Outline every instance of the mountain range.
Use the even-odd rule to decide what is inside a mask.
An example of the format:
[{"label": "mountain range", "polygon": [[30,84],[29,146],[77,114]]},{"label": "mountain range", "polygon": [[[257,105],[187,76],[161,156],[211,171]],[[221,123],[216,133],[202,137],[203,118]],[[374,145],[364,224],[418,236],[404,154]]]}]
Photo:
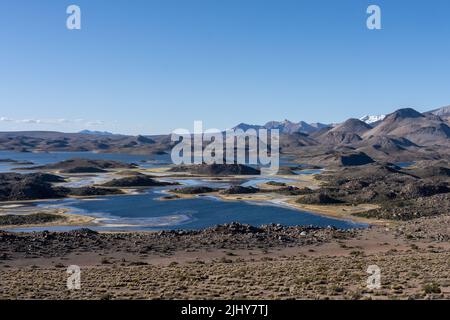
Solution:
[{"label": "mountain range", "polygon": [[113,133],[106,131],[95,131],[87,130],[83,130],[78,133],[82,134],[97,135],[109,136],[114,135]]},{"label": "mountain range", "polygon": [[[403,161],[414,161],[422,159],[438,159],[450,157],[450,107],[444,107],[427,112],[421,113],[411,108],[399,109],[385,116],[368,116],[360,119],[352,118],[338,124],[330,125],[320,123],[292,122],[288,120],[282,121],[271,121],[263,125],[253,125],[242,123],[236,126],[235,129],[280,129],[280,148],[282,154],[288,154],[304,163],[316,164],[326,160],[339,158],[334,154],[361,154],[379,160],[394,162]],[[135,136],[119,135],[103,132],[83,131],[79,133],[68,133],[37,131],[27,132],[0,132],[0,150],[11,150],[23,152],[76,151],[92,151],[106,153],[154,154],[169,153],[175,143],[171,141],[170,135],[147,136]]]},{"label": "mountain range", "polygon": [[367,115],[358,119],[368,124],[374,124],[379,122],[383,120],[386,116],[387,115]]},{"label": "mountain range", "polygon": [[280,133],[287,134],[292,134],[297,132],[310,134],[319,130],[323,128],[330,127],[330,125],[319,123],[313,123],[309,124],[303,121],[297,123],[287,120],[281,122],[277,121],[271,121],[263,125],[252,125],[244,123],[241,123],[232,129],[240,129],[244,130],[253,129],[257,130],[260,129],[278,129]]}]

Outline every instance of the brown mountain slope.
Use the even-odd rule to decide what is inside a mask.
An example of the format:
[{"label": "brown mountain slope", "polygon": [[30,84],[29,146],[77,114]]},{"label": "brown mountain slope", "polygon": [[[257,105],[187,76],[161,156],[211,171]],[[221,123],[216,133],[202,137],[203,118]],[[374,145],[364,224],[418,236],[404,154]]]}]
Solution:
[{"label": "brown mountain slope", "polygon": [[336,126],[332,129],[331,128],[330,132],[340,132],[351,133],[355,133],[359,135],[372,129],[372,127],[366,123],[362,121],[357,119],[353,118],[349,119],[343,123]]},{"label": "brown mountain slope", "polygon": [[401,109],[389,115],[376,127],[364,133],[362,137],[367,138],[383,136],[400,137],[405,138],[416,144],[423,145],[430,145],[438,143],[444,144],[449,142],[450,136],[450,127],[438,116],[430,114],[422,114],[411,108]]}]

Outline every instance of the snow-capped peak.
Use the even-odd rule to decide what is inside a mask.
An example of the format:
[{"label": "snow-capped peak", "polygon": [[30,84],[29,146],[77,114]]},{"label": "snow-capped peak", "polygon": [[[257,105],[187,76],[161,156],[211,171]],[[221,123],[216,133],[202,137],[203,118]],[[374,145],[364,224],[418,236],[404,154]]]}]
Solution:
[{"label": "snow-capped peak", "polygon": [[361,118],[360,119],[360,120],[368,124],[371,124],[376,122],[381,121],[387,116],[385,115],[367,115]]}]

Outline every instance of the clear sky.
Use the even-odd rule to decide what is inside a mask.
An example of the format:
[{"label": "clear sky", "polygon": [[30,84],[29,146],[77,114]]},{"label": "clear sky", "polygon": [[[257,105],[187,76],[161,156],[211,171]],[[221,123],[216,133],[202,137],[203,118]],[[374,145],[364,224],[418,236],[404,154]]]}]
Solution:
[{"label": "clear sky", "polygon": [[[0,130],[44,130],[77,131],[82,129],[105,130],[122,133],[167,133],[176,128],[192,128],[194,120],[203,120],[206,128],[229,128],[240,122],[263,123],[272,120],[339,122],[351,117],[390,112],[400,107],[414,107],[422,111],[450,104],[450,0],[371,0],[119,0],[0,0]],[[366,10],[369,4],[378,4],[382,11],[382,30],[372,31],[366,28]],[[82,29],[69,31],[66,27],[66,7],[71,4],[80,5],[82,13]]]}]

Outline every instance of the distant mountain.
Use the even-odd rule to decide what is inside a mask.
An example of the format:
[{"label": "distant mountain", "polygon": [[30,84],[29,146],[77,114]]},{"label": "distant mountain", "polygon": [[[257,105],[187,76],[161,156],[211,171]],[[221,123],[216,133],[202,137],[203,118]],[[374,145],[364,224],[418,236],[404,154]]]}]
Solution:
[{"label": "distant mountain", "polygon": [[332,129],[331,128],[330,132],[335,132],[352,133],[361,134],[367,131],[372,129],[372,127],[368,124],[362,121],[357,119],[353,118],[349,119],[343,123],[336,126]]},{"label": "distant mountain", "polygon": [[336,125],[332,128],[328,130],[325,128],[320,130],[321,134],[313,134],[312,136],[318,141],[322,144],[329,145],[347,145],[356,143],[362,140],[360,135],[369,130],[373,128],[364,122],[357,119],[349,119],[343,123]]},{"label": "distant mountain", "polygon": [[446,106],[438,109],[433,110],[427,113],[429,113],[438,116],[443,120],[446,121],[447,124],[450,125],[450,106]]},{"label": "distant mountain", "polygon": [[299,147],[312,146],[318,145],[318,144],[314,139],[310,138],[307,134],[298,132],[291,134],[285,134],[281,136],[280,143],[281,151],[283,152],[291,150],[291,151],[294,150]]},{"label": "distant mountain", "polygon": [[94,135],[109,136],[114,135],[113,133],[105,131],[95,131],[87,130],[83,130],[78,133],[80,134]]},{"label": "distant mountain", "polygon": [[147,137],[140,135],[136,137],[136,141],[139,143],[144,144],[154,144],[155,142],[154,140],[148,137]]},{"label": "distant mountain", "polygon": [[416,144],[434,144],[439,141],[443,141],[447,142],[450,137],[450,127],[436,115],[432,114],[423,114],[411,108],[407,108],[403,109],[400,109],[390,114],[376,127],[364,133],[363,138],[369,138],[373,136],[383,136],[402,137],[407,139]]},{"label": "distant mountain", "polygon": [[444,107],[430,111],[428,112],[431,113],[438,116],[450,117],[450,106],[445,106],[447,107]]},{"label": "distant mountain", "polygon": [[331,127],[330,125],[317,122],[315,123],[311,123],[310,126],[313,126],[311,127],[318,129],[316,130],[320,130],[322,129]]},{"label": "distant mountain", "polygon": [[[289,154],[295,157],[301,163],[319,164],[335,152],[346,153],[362,152],[374,159],[383,161],[396,162],[414,161],[418,159],[435,159],[448,158],[450,154],[450,106],[422,113],[410,108],[400,109],[386,116],[366,116],[360,119],[351,118],[344,122],[331,125],[319,123],[293,122],[288,120],[280,121],[271,121],[263,125],[241,123],[234,128],[246,131],[250,129],[280,129],[279,145],[283,154]],[[84,130],[78,133],[70,133],[35,131],[9,132],[0,132],[0,150],[9,150],[23,152],[82,151],[92,151],[104,153],[158,154],[169,153],[177,142],[173,142],[170,135],[146,136],[141,135],[137,136],[121,135],[108,132]]]},{"label": "distant mountain", "polygon": [[243,123],[241,123],[239,124],[233,128],[233,130],[237,130],[242,129],[240,130],[246,131],[250,129],[258,130],[264,127],[260,125],[254,125]]},{"label": "distant mountain", "polygon": [[267,129],[279,129],[281,133],[290,134],[298,132],[306,133],[310,133],[315,131],[316,129],[305,122],[303,121],[298,122],[300,123],[295,123],[288,120],[284,120],[283,122],[272,121],[267,123],[264,127]]},{"label": "distant mountain", "polygon": [[373,124],[381,121],[387,116],[385,115],[367,115],[359,119],[360,120],[368,124]]},{"label": "distant mountain", "polygon": [[288,120],[282,121],[271,121],[262,126],[260,125],[252,125],[244,123],[241,123],[232,129],[240,129],[244,130],[253,129],[257,130],[260,129],[266,129],[270,130],[277,129],[279,130],[281,134],[285,134],[302,133],[310,134],[324,128],[329,126],[321,123],[317,123],[309,124],[303,121],[297,122],[299,123],[292,122]]},{"label": "distant mountain", "polygon": [[21,132],[0,132],[0,150],[7,150],[23,152],[28,152],[32,151],[39,152],[53,152],[57,151],[64,152],[80,152],[89,151],[114,153],[155,154],[170,151],[172,144],[170,136],[131,136],[114,134],[108,135],[104,135],[80,133],[67,133],[55,132],[23,131]]}]

